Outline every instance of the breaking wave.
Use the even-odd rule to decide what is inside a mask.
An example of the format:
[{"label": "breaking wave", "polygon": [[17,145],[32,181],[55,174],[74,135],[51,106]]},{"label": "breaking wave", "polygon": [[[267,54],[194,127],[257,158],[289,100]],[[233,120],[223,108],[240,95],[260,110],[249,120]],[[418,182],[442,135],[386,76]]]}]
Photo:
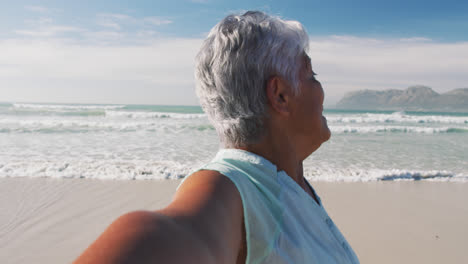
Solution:
[{"label": "breaking wave", "polygon": [[450,182],[468,182],[468,174],[458,174],[448,171],[438,171],[434,170],[424,171],[418,171],[395,169],[386,170],[380,169],[340,169],[332,170],[316,169],[304,168],[304,175],[308,180],[315,181],[340,182],[364,182],[387,181],[427,181]]},{"label": "breaking wave", "polygon": [[163,118],[186,119],[193,119],[204,118],[207,116],[204,114],[197,114],[181,113],[159,112],[142,112],[134,111],[136,112],[128,111],[106,111],[105,114],[108,117],[122,117],[132,119],[140,119]]},{"label": "breaking wave", "polygon": [[330,130],[334,133],[355,133],[359,134],[376,133],[416,133],[427,134],[450,133],[468,133],[468,127],[429,127],[407,126],[338,126],[330,125]]},{"label": "breaking wave", "polygon": [[[111,160],[75,161],[56,161],[38,160],[29,162],[13,161],[5,163],[0,163],[0,177],[41,177],[64,178],[81,178],[102,179],[125,180],[146,180],[179,179],[186,177],[202,164],[181,164],[174,161]],[[468,182],[468,175],[456,174],[449,171],[417,171],[393,169],[391,170],[367,169],[330,169],[304,168],[304,176],[311,181],[340,182],[365,182],[388,181],[425,181],[448,182]]]},{"label": "breaking wave", "polygon": [[392,114],[375,114],[371,113],[348,115],[327,115],[327,121],[334,123],[405,123],[428,124],[440,123],[445,124],[468,124],[468,116],[453,116],[431,115],[410,115],[403,112],[396,112]]}]

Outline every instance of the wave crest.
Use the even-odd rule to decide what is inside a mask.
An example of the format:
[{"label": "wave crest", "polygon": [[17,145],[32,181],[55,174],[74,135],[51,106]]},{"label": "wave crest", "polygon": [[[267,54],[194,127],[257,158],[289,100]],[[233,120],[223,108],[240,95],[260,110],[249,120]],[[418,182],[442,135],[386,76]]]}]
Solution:
[{"label": "wave crest", "polygon": [[329,128],[334,133],[357,133],[361,134],[374,133],[414,133],[427,134],[450,133],[468,133],[468,128],[460,127],[429,127],[407,126],[338,126],[330,125]]},{"label": "wave crest", "polygon": [[[71,178],[111,179],[124,180],[149,180],[172,179],[179,179],[189,175],[195,168],[199,168],[202,164],[181,164],[174,161],[118,160],[96,160],[62,161],[37,160],[28,162],[16,161],[12,161],[4,163],[0,163],[0,177],[38,177]],[[306,167],[304,170],[304,175],[309,181],[340,182],[367,182],[390,181],[425,181],[448,182],[468,182],[468,173],[458,174],[448,171],[439,171],[435,170],[423,171],[392,169],[388,170],[380,169],[349,168],[345,169],[332,169],[314,168]]]},{"label": "wave crest", "polygon": [[68,111],[73,110],[94,110],[99,109],[103,110],[112,109],[120,109],[125,107],[127,105],[76,105],[54,104],[29,104],[19,103],[15,103],[11,105],[15,108],[26,109],[51,110],[55,111],[66,110]]},{"label": "wave crest", "polygon": [[427,123],[432,124],[436,123],[449,124],[468,124],[468,116],[454,116],[420,115],[422,116],[414,115],[409,115],[402,112],[396,112],[392,114],[372,114],[370,113],[354,115],[327,115],[327,121],[334,123],[410,123],[423,124]]},{"label": "wave crest", "polygon": [[361,169],[355,168],[330,170],[306,168],[304,170],[304,174],[307,179],[311,181],[342,182],[364,182],[387,181],[428,181],[451,182],[468,182],[468,174],[458,174],[448,171],[439,171],[435,170],[421,171],[394,169],[387,170],[379,169]]},{"label": "wave crest", "polygon": [[108,110],[104,113],[107,117],[111,117],[136,119],[140,119],[163,118],[186,119],[197,119],[206,117],[206,115],[204,114],[193,114],[181,113],[159,112],[144,112],[120,111],[116,111]]}]

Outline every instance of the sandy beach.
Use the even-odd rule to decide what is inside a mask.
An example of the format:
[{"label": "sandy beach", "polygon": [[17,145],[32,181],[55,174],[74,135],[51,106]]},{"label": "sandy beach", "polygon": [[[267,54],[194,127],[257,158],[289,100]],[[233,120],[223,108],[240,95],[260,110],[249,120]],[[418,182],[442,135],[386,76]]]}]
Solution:
[{"label": "sandy beach", "polygon": [[[468,241],[468,205],[468,183],[451,183],[414,181],[410,182],[330,183],[324,182],[311,182],[321,197],[325,208],[353,247],[362,263],[468,263],[468,256],[465,252]],[[145,209],[155,210],[169,204],[176,187],[180,181],[174,180],[106,181],[82,179],[18,178],[1,178],[0,183],[0,263],[70,263],[118,216],[128,211]]]}]

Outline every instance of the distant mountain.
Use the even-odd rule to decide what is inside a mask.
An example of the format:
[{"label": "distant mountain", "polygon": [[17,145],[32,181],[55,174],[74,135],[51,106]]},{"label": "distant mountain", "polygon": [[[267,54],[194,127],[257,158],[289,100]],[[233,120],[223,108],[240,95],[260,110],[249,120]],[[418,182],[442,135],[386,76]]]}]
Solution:
[{"label": "distant mountain", "polygon": [[441,94],[437,93],[429,87],[425,86],[412,86],[404,90],[398,90],[394,89],[381,91],[365,90],[356,91],[348,93],[337,103],[336,107],[343,109],[370,110],[370,109],[385,110],[417,110],[448,111],[468,111],[468,88],[463,88],[457,89]]}]

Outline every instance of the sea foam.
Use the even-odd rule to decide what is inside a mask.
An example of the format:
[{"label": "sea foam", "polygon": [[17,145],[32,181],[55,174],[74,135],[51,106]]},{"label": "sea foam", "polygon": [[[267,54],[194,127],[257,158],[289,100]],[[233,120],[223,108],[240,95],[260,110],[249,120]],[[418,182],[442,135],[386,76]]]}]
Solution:
[{"label": "sea foam", "polygon": [[327,121],[334,123],[410,123],[423,124],[427,123],[430,124],[434,123],[453,124],[468,124],[468,116],[445,116],[423,115],[411,115],[405,114],[401,112],[397,112],[392,114],[373,114],[369,113],[365,114],[327,115]]},{"label": "sea foam", "polygon": [[195,114],[179,113],[157,112],[152,112],[130,111],[109,111],[109,110],[104,113],[108,117],[119,117],[139,119],[163,118],[186,119],[193,119],[204,118],[207,116],[204,114]]},{"label": "sea foam", "polygon": [[422,171],[395,169],[363,169],[365,168],[358,169],[354,168],[330,169],[304,168],[304,175],[309,181],[346,182],[365,182],[388,181],[428,181],[451,182],[468,182],[468,174],[458,174],[448,171],[440,171],[434,170]]},{"label": "sea foam", "polygon": [[[180,179],[187,176],[201,166],[201,161],[197,164],[185,164],[169,160],[150,161],[140,160],[86,160],[82,161],[69,159],[68,161],[49,161],[45,160],[27,161],[16,161],[0,164],[0,177],[40,177],[63,178],[83,178],[107,180],[147,180]],[[342,182],[366,182],[389,181],[424,181],[447,182],[468,182],[468,175],[462,174],[458,174],[448,171],[439,171],[433,170],[421,171],[394,169],[385,170],[377,169],[351,169],[347,168],[325,169],[309,167],[304,167],[304,176],[311,181]]]},{"label": "sea foam", "polygon": [[[0,108],[0,177],[38,177],[116,179],[178,179],[186,176],[192,171],[211,159],[219,147],[216,131],[198,106],[109,105],[43,104],[1,103]],[[304,162],[305,176],[312,181],[434,181],[467,182],[468,114],[407,113],[403,112],[387,113],[374,111],[367,113],[341,110],[325,112],[332,135],[330,140]]]},{"label": "sea foam", "polygon": [[82,110],[87,109],[85,110],[96,109],[120,109],[125,107],[127,105],[76,105],[70,104],[72,105],[60,104],[31,104],[19,103],[15,103],[11,105],[17,109],[25,108],[28,109],[50,110],[56,111],[65,110]]},{"label": "sea foam", "polygon": [[329,125],[330,129],[333,133],[356,133],[360,134],[375,133],[413,133],[424,134],[447,133],[468,133],[468,127],[432,127],[410,126],[345,126]]}]

